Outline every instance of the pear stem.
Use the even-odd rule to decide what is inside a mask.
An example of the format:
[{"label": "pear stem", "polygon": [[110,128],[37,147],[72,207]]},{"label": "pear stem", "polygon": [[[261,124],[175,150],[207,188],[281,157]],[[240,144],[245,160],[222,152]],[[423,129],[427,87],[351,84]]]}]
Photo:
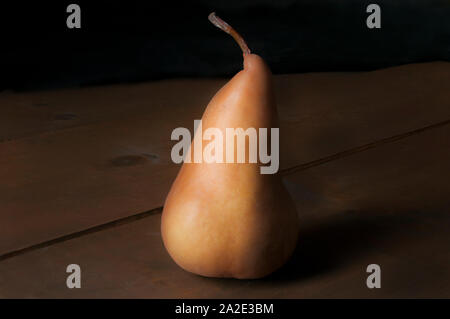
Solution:
[{"label": "pear stem", "polygon": [[209,21],[214,25],[225,32],[231,35],[238,44],[240,47],[242,51],[244,56],[251,53],[246,43],[240,34],[224,21],[215,14],[215,12],[212,12],[208,17]]}]

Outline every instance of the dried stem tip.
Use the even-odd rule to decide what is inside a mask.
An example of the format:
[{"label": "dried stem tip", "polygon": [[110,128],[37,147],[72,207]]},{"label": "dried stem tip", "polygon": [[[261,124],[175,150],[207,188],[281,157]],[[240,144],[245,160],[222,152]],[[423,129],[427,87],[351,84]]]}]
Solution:
[{"label": "dried stem tip", "polygon": [[231,35],[239,45],[244,55],[249,54],[250,54],[250,51],[247,45],[241,35],[237,32],[229,25],[224,21],[217,16],[216,16],[215,12],[212,12],[208,17],[209,21],[217,27],[222,30]]}]

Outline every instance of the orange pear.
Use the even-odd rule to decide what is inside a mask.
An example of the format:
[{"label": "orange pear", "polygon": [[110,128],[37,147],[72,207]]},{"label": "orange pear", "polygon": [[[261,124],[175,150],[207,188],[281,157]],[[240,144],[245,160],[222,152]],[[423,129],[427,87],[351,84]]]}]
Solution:
[{"label": "orange pear", "polygon": [[[234,143],[234,164],[224,160],[229,147],[224,142],[223,149],[223,162],[184,162],[165,201],[162,217],[161,231],[164,244],[171,257],[182,268],[193,273],[210,277],[230,277],[243,279],[258,278],[268,275],[280,267],[289,259],[295,248],[298,235],[298,218],[293,201],[282,183],[280,174],[262,174],[261,168],[264,164],[259,160],[255,162],[250,162],[250,138],[246,136],[245,163],[237,162],[238,143]],[[209,128],[218,128],[225,138],[227,128],[258,129],[265,128],[269,131],[278,127],[278,123],[271,72],[261,57],[250,52],[239,34],[221,19],[211,14],[210,19],[214,24],[234,37],[244,51],[244,69],[238,73],[223,87],[217,92],[208,105],[202,117],[203,132]],[[197,129],[194,139],[202,138],[202,133]],[[194,143],[191,143],[190,153],[194,153]],[[274,145],[268,145],[268,149],[275,150]],[[208,145],[203,142],[202,152]],[[271,141],[270,135],[267,141]]]}]

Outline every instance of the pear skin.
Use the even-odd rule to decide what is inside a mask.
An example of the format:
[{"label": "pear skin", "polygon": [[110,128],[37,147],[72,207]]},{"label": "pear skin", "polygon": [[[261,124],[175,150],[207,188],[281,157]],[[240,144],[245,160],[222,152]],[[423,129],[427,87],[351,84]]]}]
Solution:
[{"label": "pear skin", "polygon": [[[246,163],[183,163],[166,199],[162,216],[161,232],[164,244],[171,257],[181,267],[189,272],[208,277],[229,277],[243,279],[261,278],[271,273],[283,265],[291,256],[296,246],[298,234],[298,218],[294,203],[282,182],[279,174],[261,174],[259,166],[267,164],[248,162],[248,143],[246,143]],[[238,73],[223,87],[217,92],[208,105],[202,117],[203,131],[210,127],[219,128],[225,137],[225,128],[269,128],[279,127],[272,83],[272,74],[262,58],[254,54],[244,54],[244,69]],[[224,144],[224,162],[226,149]]]}]

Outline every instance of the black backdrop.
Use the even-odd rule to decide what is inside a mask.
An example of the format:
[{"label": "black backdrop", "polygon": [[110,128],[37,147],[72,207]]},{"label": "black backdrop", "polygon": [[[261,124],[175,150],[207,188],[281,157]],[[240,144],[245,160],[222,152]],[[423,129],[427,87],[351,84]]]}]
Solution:
[{"label": "black backdrop", "polygon": [[[277,1],[261,0],[222,1],[212,0],[175,2],[171,1],[102,1],[98,0],[42,1],[0,3],[0,25],[1,47],[0,56],[1,78],[0,89],[23,90],[155,80],[160,78],[229,76],[241,68],[242,59],[239,48],[229,36],[212,26],[206,18],[212,10],[236,28],[245,38],[252,51],[264,57],[274,73],[288,73],[318,71],[352,71],[369,70],[407,63],[450,59],[450,0],[339,0],[281,0]],[[81,6],[82,29],[67,29],[66,24],[66,6],[75,2]],[[366,24],[366,6],[374,2],[381,6],[382,29],[367,29]]]}]

